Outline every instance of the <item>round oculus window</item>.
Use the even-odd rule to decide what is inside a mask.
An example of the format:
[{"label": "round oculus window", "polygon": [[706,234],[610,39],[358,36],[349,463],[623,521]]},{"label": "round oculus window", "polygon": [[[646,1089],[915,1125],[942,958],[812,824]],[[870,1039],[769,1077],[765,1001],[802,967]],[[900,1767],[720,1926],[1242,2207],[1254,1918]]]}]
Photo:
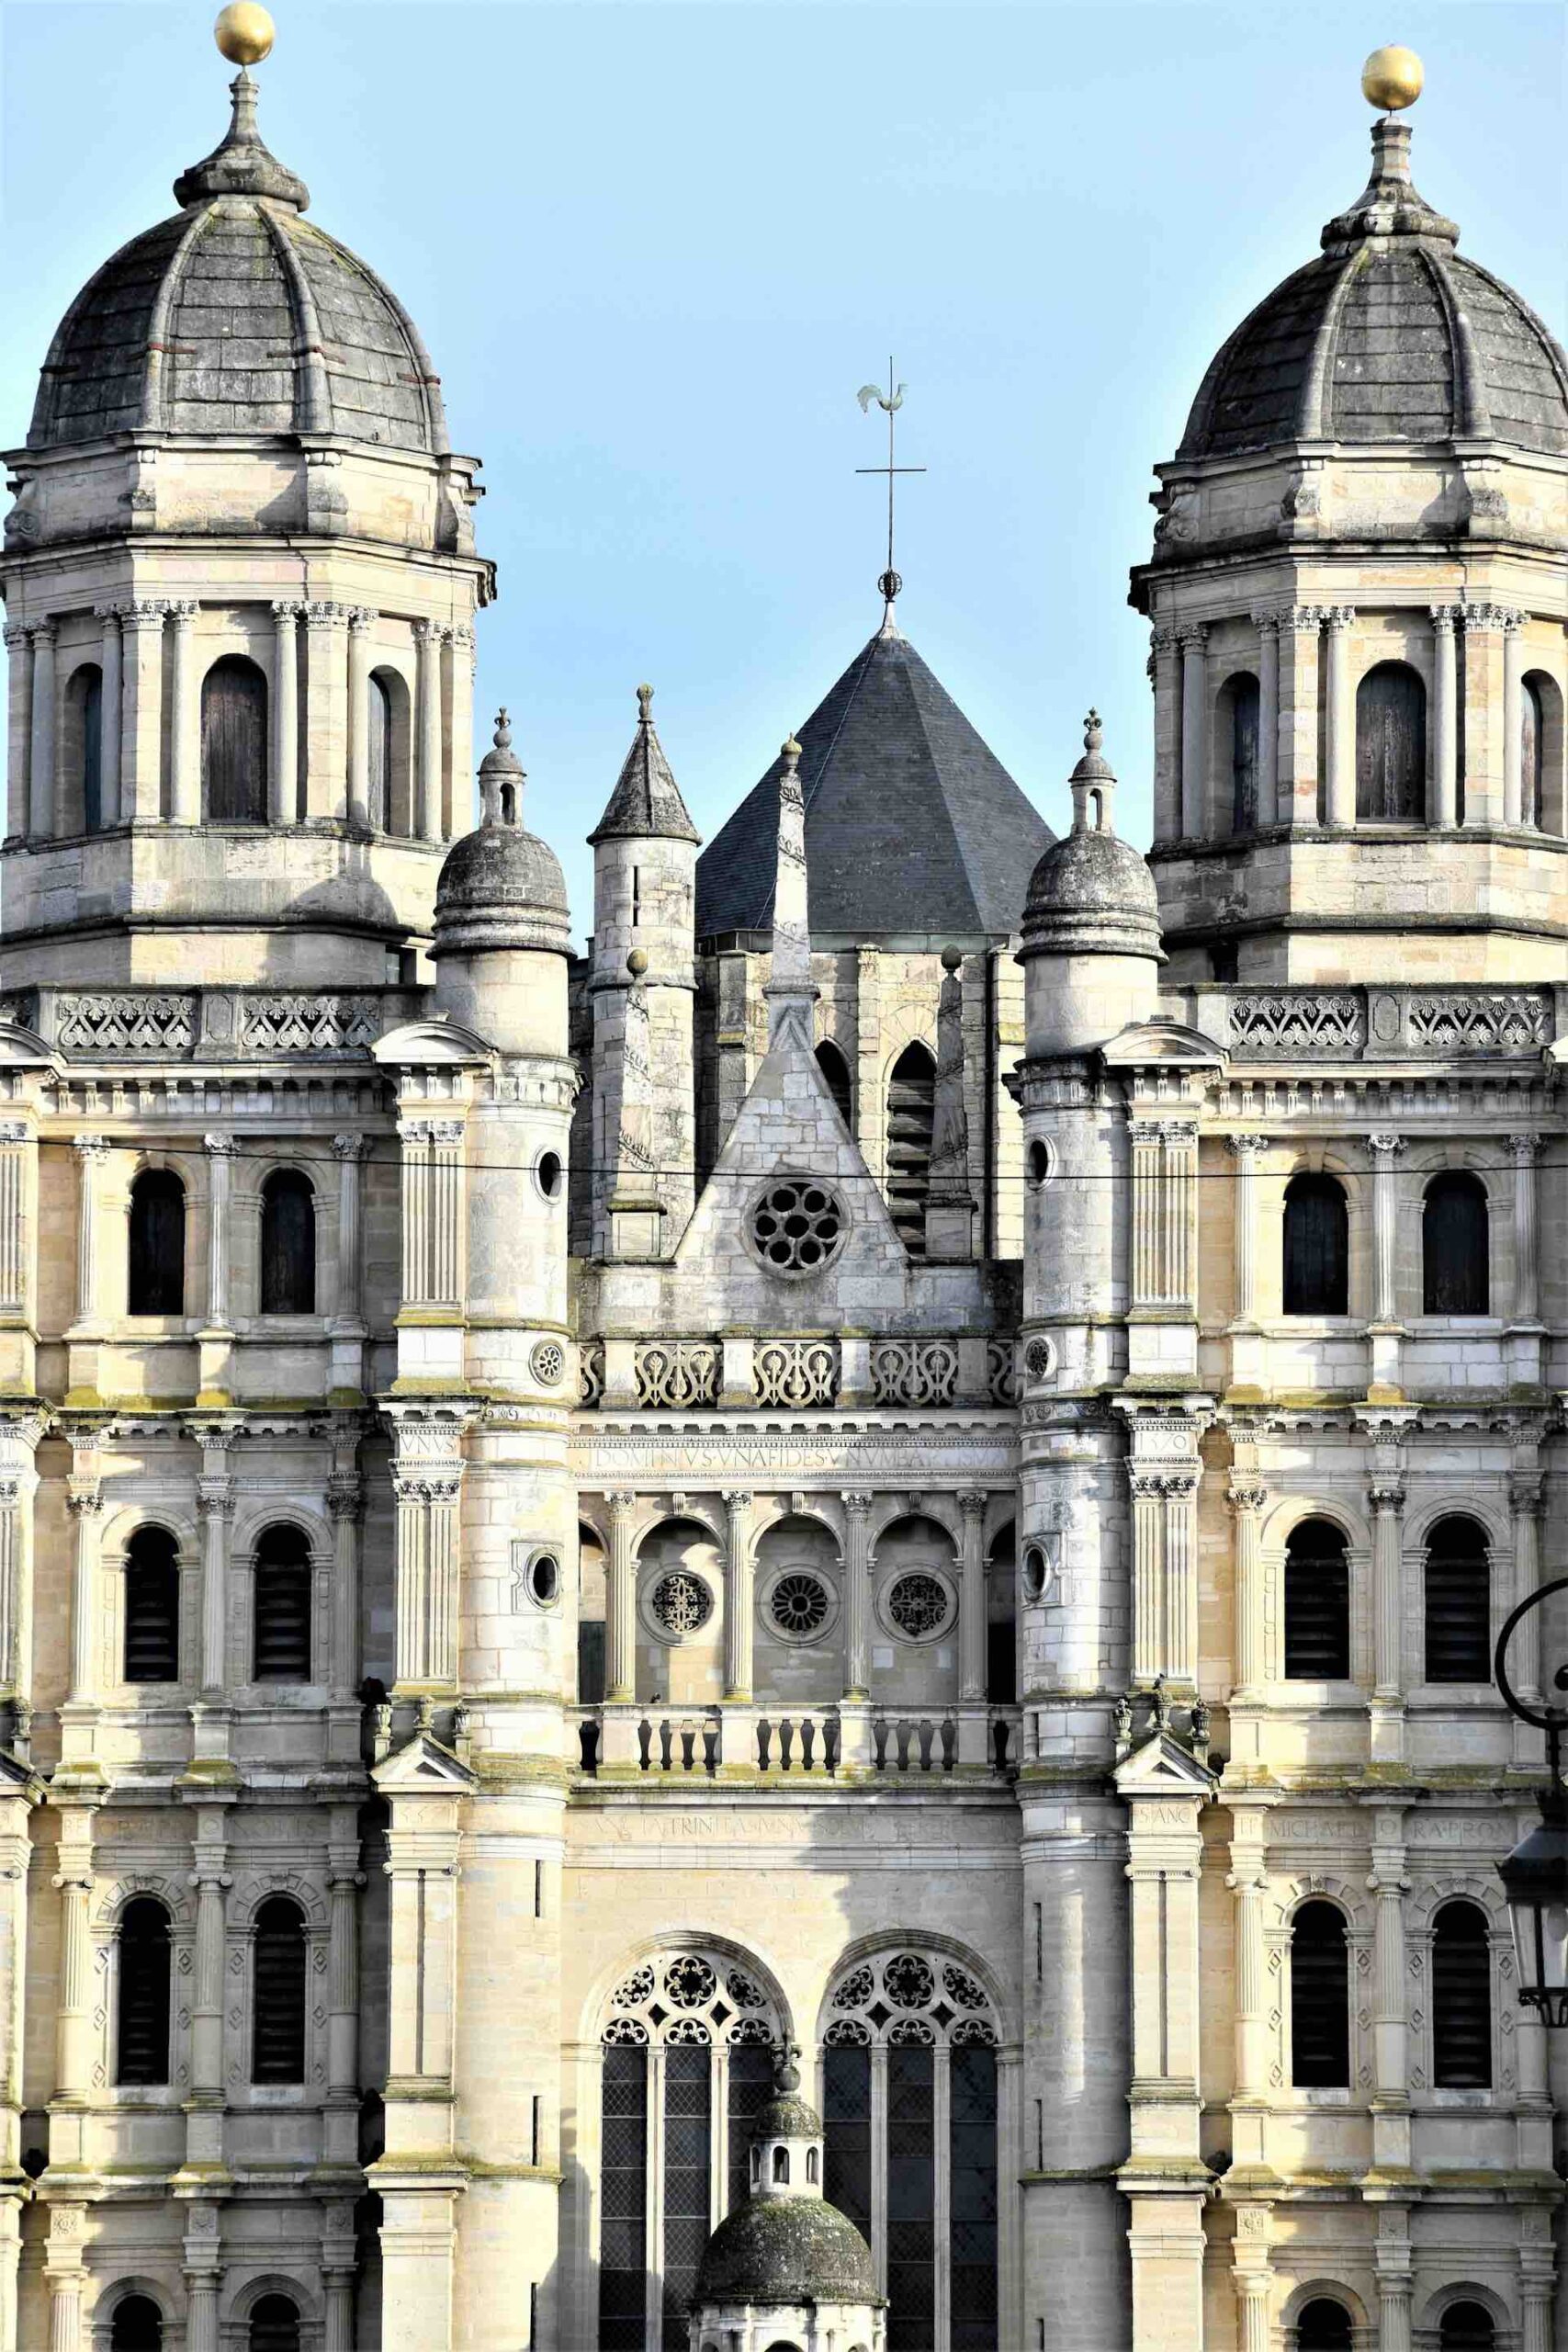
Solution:
[{"label": "round oculus window", "polygon": [[768,1598],[769,1613],[776,1629],[786,1636],[803,1640],[820,1631],[828,1621],[830,1606],[829,1594],[819,1577],[804,1571],[789,1571],[778,1577]]},{"label": "round oculus window", "polygon": [[649,1594],[648,1608],[653,1622],[667,1634],[676,1640],[695,1633],[705,1627],[713,1612],[713,1596],[703,1578],[680,1570],[660,1577]]},{"label": "round oculus window", "polygon": [[899,1575],[890,1589],[886,1605],[887,1616],[895,1627],[910,1640],[921,1640],[936,1634],[947,1625],[952,1614],[952,1600],[946,1586],[937,1577],[922,1571]]},{"label": "round oculus window", "polygon": [[774,1182],[753,1204],[749,1216],[749,1237],[762,1263],[782,1272],[801,1273],[819,1272],[832,1261],[841,1247],[846,1228],[846,1214],[837,1195],[824,1184],[808,1177]]}]

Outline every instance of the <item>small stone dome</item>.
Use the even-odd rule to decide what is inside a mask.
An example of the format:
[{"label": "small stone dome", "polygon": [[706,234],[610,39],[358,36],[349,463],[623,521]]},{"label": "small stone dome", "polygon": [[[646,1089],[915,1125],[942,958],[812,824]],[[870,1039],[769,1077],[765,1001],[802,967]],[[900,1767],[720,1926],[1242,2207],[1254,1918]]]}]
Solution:
[{"label": "small stone dome", "polygon": [[1149,955],[1162,961],[1156,886],[1144,856],[1115,834],[1110,819],[1115,775],[1101,753],[1102,732],[1098,713],[1091,710],[1085,724],[1085,752],[1069,779],[1074,801],[1074,828],[1046,849],[1032,870],[1023,918],[1021,963],[1034,955],[1089,953]]},{"label": "small stone dome", "polygon": [[880,2303],[871,2250],[852,2222],[835,2207],[818,2198],[784,2199],[752,2197],[733,2211],[711,2235],[704,2252],[694,2297],[694,2303],[775,2305],[829,2301]]},{"label": "small stone dome", "polygon": [[442,865],[436,891],[433,956],[510,948],[540,948],[566,955],[570,951],[570,908],[562,868],[551,848],[520,824],[521,794],[525,774],[513,752],[506,711],[498,714],[493,747],[479,765],[484,813],[480,826],[454,842]]},{"label": "small stone dome", "polygon": [[1372,176],[1358,201],[1322,230],[1323,254],[1276,288],[1226,342],[1206,372],[1179,450],[1179,461],[1235,455],[1299,439],[1370,443],[1489,437],[1536,452],[1568,455],[1568,360],[1544,323],[1513,290],[1455,249],[1460,231],[1422,198],[1409,178],[1410,125],[1387,119],[1374,125]]},{"label": "small stone dome", "polygon": [[822,2132],[820,2120],[808,2104],[789,2091],[776,2093],[758,2110],[752,2121],[751,2133],[754,2145],[773,2139],[819,2139]]},{"label": "small stone dome", "polygon": [[332,435],[405,451],[445,455],[449,447],[438,381],[412,320],[364,262],[302,217],[310,200],[306,185],[268,153],[256,130],[256,85],[243,70],[232,84],[232,124],[220,147],[175,183],[182,212],[133,239],[99,269],[65,313],[43,367],[28,447],[43,450],[139,430],[196,435]]}]

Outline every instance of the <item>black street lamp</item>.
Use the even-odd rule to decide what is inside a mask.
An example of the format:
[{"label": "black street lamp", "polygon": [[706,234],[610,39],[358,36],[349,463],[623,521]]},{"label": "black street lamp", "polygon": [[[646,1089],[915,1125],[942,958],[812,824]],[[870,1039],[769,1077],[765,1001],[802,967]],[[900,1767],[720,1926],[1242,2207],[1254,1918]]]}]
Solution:
[{"label": "black street lamp", "polygon": [[[1547,2027],[1568,2026],[1568,1792],[1562,1771],[1562,1736],[1568,1728],[1568,1708],[1545,1703],[1531,1708],[1520,1700],[1507,1679],[1505,1652],[1517,1625],[1530,1610],[1568,1588],[1568,1576],[1540,1587],[1511,1612],[1500,1633],[1495,1657],[1495,1679],[1506,1704],[1517,1718],[1546,1731],[1549,1781],[1538,1791],[1542,1819],[1498,1866],[1512,1925],[1521,2004],[1539,2009]],[[1551,1678],[1554,1690],[1568,1690],[1568,1665]]]}]

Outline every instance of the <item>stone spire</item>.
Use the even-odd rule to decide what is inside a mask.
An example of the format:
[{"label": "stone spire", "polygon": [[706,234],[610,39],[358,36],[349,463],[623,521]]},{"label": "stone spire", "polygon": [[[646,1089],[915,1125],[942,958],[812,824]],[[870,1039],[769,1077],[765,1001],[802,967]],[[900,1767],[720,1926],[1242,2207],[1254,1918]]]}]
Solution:
[{"label": "stone spire", "polygon": [[939,996],[932,1143],[925,1226],[927,1260],[966,1261],[972,1254],[976,1204],[969,1183],[967,1116],[964,1091],[964,1053],[963,1029],[962,953],[951,945],[942,954],[943,977]]},{"label": "stone spire", "polygon": [[225,137],[209,155],[183,173],[174,185],[175,199],[186,209],[222,196],[243,195],[264,198],[302,213],[309,207],[310,196],[306,184],[274,157],[260,137],[257,122],[258,86],[243,65],[231,85],[231,120]]},{"label": "stone spire", "polygon": [[793,1029],[799,1044],[811,1050],[811,1010],[818,992],[812,982],[804,799],[799,775],[800,744],[792,736],[783,746],[783,766],[779,776],[776,868],[773,898],[772,973],[764,992],[770,1003],[770,1045]]},{"label": "stone spire", "polygon": [[1415,188],[1410,170],[1411,124],[1385,115],[1371,125],[1372,166],[1368,184],[1352,206],[1328,221],[1321,232],[1321,244],[1329,254],[1343,254],[1369,237],[1418,237],[1450,246],[1458,244],[1459,225],[1436,210]]},{"label": "stone spire", "polygon": [[650,715],[654,688],[646,684],[637,687],[638,718],[636,733],[600,823],[588,838],[591,846],[616,838],[657,838],[698,843],[701,838],[690,817]]}]

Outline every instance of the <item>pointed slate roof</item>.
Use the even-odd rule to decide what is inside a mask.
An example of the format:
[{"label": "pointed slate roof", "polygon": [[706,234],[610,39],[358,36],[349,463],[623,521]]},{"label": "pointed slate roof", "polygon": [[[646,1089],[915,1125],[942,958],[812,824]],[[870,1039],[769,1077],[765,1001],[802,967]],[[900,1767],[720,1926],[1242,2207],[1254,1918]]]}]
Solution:
[{"label": "pointed slate roof", "polygon": [[656,838],[683,840],[696,844],[701,839],[690,817],[651,719],[652,687],[645,684],[637,688],[639,715],[637,728],[616,784],[600,823],[587,838],[591,846],[612,838]]},{"label": "pointed slate roof", "polygon": [[[1005,938],[1019,929],[1028,873],[1054,837],[1041,817],[907,639],[889,624],[874,634],[798,732],[810,879],[810,927],[815,941],[916,935]],[[696,861],[698,937],[772,928],[780,762],[775,762]]]}]

